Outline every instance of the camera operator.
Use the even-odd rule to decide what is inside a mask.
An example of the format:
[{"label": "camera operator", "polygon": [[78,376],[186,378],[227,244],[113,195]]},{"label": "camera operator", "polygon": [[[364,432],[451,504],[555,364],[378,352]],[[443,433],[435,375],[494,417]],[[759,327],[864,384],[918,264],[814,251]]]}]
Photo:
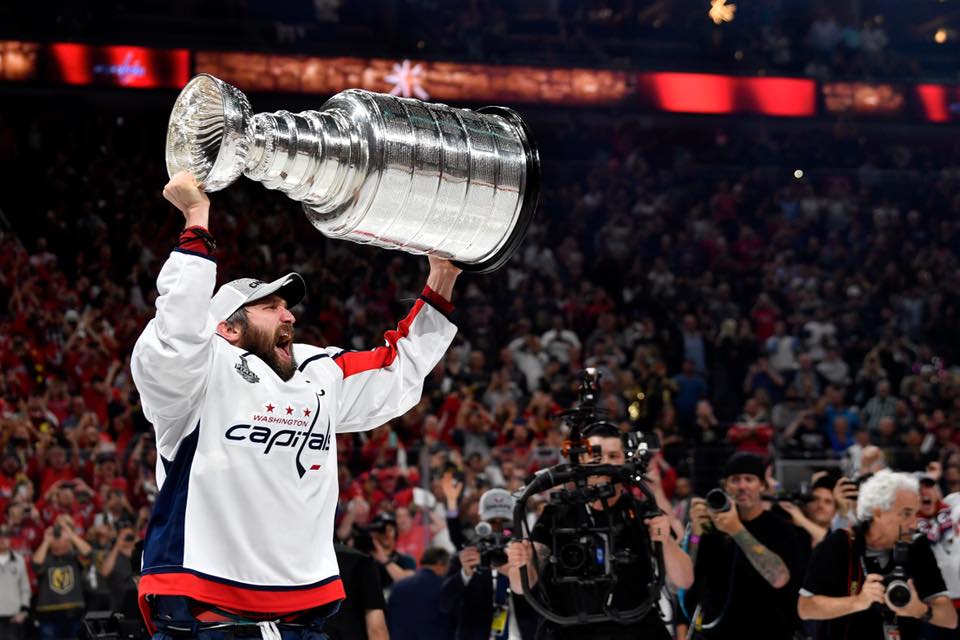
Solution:
[{"label": "camera operator", "polygon": [[798,604],[798,612],[803,619],[823,621],[817,633],[821,640],[852,638],[868,640],[875,638],[910,640],[919,637],[921,620],[950,630],[956,626],[957,617],[929,544],[921,539],[907,544],[916,529],[919,504],[917,480],[909,475],[885,470],[877,473],[859,487],[857,510],[858,525],[850,532],[843,530],[832,532],[813,553]]},{"label": "camera operator", "polygon": [[761,458],[753,454],[743,452],[732,455],[722,470],[722,492],[716,489],[707,494],[709,501],[697,497],[691,502],[690,515],[692,523],[690,550],[695,557],[695,584],[687,595],[688,603],[699,603],[700,617],[694,621],[703,637],[713,640],[721,638],[792,638],[796,622],[796,587],[800,570],[798,556],[802,545],[795,527],[784,518],[765,509],[761,495],[764,488],[765,464]]},{"label": "camera operator", "polygon": [[[601,523],[607,520],[606,510],[610,509],[610,517],[618,526],[614,544],[617,549],[629,549],[633,555],[629,562],[615,564],[617,581],[608,602],[603,602],[609,588],[591,584],[574,585],[553,583],[551,577],[560,570],[551,562],[540,571],[540,561],[535,564],[530,541],[513,541],[508,547],[511,587],[515,593],[523,592],[518,569],[526,565],[531,587],[539,581],[550,601],[560,610],[572,613],[582,606],[590,613],[598,613],[606,603],[621,611],[639,606],[645,596],[643,586],[651,583],[653,578],[650,552],[653,542],[662,542],[665,571],[670,582],[680,588],[688,588],[693,581],[692,561],[682,550],[672,533],[668,517],[661,515],[641,521],[636,515],[645,511],[635,497],[617,482],[613,497],[586,505],[560,506],[548,505],[534,527],[531,536],[538,560],[548,555],[553,530],[557,528],[575,528],[586,522]],[[645,639],[671,638],[655,607],[639,622],[624,624],[610,622],[560,627],[552,623],[544,623],[539,637],[557,640],[569,638],[615,640],[641,637]],[[601,422],[587,428],[584,433],[591,447],[599,447],[601,455],[592,459],[593,464],[623,465],[626,461],[623,438],[618,429],[609,423]],[[610,477],[594,476],[588,479],[589,485],[610,484]]]},{"label": "camera operator", "polygon": [[[515,499],[504,489],[490,489],[481,496],[479,504],[480,524],[477,540],[463,548],[453,559],[441,587],[440,608],[456,621],[454,640],[534,640],[539,618],[523,597],[514,597],[506,571],[507,559],[506,550],[507,530],[512,525]],[[483,524],[489,524],[489,531]]]}]

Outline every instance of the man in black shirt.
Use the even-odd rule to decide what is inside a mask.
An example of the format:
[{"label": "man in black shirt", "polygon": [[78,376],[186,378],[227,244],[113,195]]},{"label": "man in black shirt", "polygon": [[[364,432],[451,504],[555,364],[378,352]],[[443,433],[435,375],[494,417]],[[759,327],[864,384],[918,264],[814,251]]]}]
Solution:
[{"label": "man in black shirt", "polygon": [[839,530],[829,534],[815,550],[810,562],[798,604],[798,612],[803,619],[820,621],[817,638],[823,640],[841,639],[872,640],[890,639],[913,640],[920,638],[921,621],[952,630],[957,625],[957,614],[948,595],[941,573],[928,543],[922,538],[910,544],[903,568],[909,579],[910,601],[903,607],[896,607],[886,594],[884,578],[895,566],[893,551],[898,542],[909,540],[916,530],[919,501],[917,480],[910,475],[883,470],[877,473],[860,487],[857,505],[857,517],[860,523],[853,531]]},{"label": "man in black shirt", "polygon": [[385,614],[386,605],[380,580],[380,573],[377,563],[369,555],[335,542],[334,547],[346,596],[337,613],[328,619],[324,627],[324,632],[333,640],[386,640],[388,636]]},{"label": "man in black shirt", "polygon": [[[608,505],[599,500],[588,505],[547,506],[530,535],[541,559],[552,545],[554,532],[561,528],[574,529],[588,521],[600,527],[611,521],[619,526],[613,542],[617,550],[629,549],[632,553],[631,561],[616,565],[617,582],[611,594],[609,604],[615,609],[622,611],[637,607],[648,594],[647,586],[652,580],[652,567],[650,553],[654,540],[663,544],[665,574],[670,582],[680,588],[688,588],[692,581],[692,563],[672,536],[668,518],[662,515],[641,520],[645,508],[620,484],[616,484]],[[510,586],[515,593],[523,593],[519,578],[519,568],[527,565],[531,584],[541,583],[554,611],[569,615],[582,611],[593,614],[601,612],[608,596],[608,587],[588,584],[553,584],[552,578],[557,568],[554,562],[542,567],[533,563],[529,543],[513,541],[508,547]],[[539,637],[554,640],[623,639],[668,640],[670,636],[655,607],[640,621],[629,625],[610,622],[562,627],[547,622]],[[601,454],[592,462],[621,466],[627,460],[620,431],[608,423],[599,423],[584,433],[591,446],[600,448]],[[594,476],[588,479],[588,483],[610,482],[610,478]]]},{"label": "man in black shirt", "polygon": [[691,503],[692,532],[690,550],[695,557],[695,582],[687,595],[688,611],[699,605],[701,635],[710,640],[752,638],[771,640],[792,638],[796,623],[796,596],[801,570],[797,555],[801,545],[796,529],[789,521],[765,510],[761,497],[764,487],[765,464],[760,457],[747,453],[736,453],[728,460],[723,469],[723,487],[730,504],[727,510],[710,510],[703,499],[695,498]]}]

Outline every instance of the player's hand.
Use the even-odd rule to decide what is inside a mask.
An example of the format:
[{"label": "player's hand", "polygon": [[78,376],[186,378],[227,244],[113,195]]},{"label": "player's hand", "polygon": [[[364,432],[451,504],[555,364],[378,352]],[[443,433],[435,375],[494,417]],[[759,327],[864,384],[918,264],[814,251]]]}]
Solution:
[{"label": "player's hand", "polygon": [[736,508],[732,506],[728,511],[718,512],[708,511],[716,529],[731,536],[735,535],[744,528],[739,516]]},{"label": "player's hand", "polygon": [[671,539],[671,527],[669,519],[665,514],[661,514],[652,518],[646,519],[643,521],[647,525],[651,541],[665,543]]},{"label": "player's hand", "polygon": [[865,578],[863,586],[860,593],[855,596],[856,611],[862,611],[868,609],[874,603],[884,604],[885,598],[885,588],[883,584],[883,577],[878,574],[868,574]]},{"label": "player's hand", "polygon": [[163,196],[183,213],[187,226],[202,226],[208,229],[209,221],[209,209],[210,203],[206,194],[202,191],[193,175],[186,171],[180,171],[170,178],[163,190]]},{"label": "player's hand", "polygon": [[26,621],[27,617],[27,612],[20,611],[11,618],[11,622],[14,624],[22,624]]},{"label": "player's hand", "polygon": [[463,271],[454,265],[450,260],[445,259],[432,255],[428,255],[428,260],[431,272],[438,273],[444,272],[453,275],[457,275]]},{"label": "player's hand", "polygon": [[464,574],[469,578],[473,575],[477,567],[481,561],[481,555],[476,547],[471,546],[465,548],[459,552],[459,558]]},{"label": "player's hand", "polygon": [[706,502],[703,498],[692,498],[689,512],[689,517],[691,521],[693,534],[699,536],[704,533],[711,520]]}]

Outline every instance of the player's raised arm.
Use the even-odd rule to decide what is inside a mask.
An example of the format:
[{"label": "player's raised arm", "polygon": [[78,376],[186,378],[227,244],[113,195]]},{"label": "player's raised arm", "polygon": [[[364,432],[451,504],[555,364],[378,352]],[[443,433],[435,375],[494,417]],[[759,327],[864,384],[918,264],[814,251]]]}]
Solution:
[{"label": "player's raised arm", "polygon": [[375,428],[409,410],[420,400],[424,380],[447,350],[458,329],[448,318],[453,310],[450,300],[455,282],[461,270],[446,260],[430,257],[430,270],[426,285],[410,311],[396,328],[385,333],[385,345],[368,351],[343,352],[333,358],[343,375],[338,432],[358,431]]},{"label": "player's raised arm", "polygon": [[148,324],[135,345],[131,361],[131,371],[141,396],[144,412],[149,421],[167,428],[158,427],[157,443],[163,455],[190,429],[190,416],[207,381],[216,324],[208,312],[216,278],[216,264],[212,254],[213,242],[209,232],[209,200],[189,173],[181,172],[171,177],[162,194],[184,215],[185,227],[176,246],[161,270],[157,282],[159,296],[156,302],[156,315]]}]

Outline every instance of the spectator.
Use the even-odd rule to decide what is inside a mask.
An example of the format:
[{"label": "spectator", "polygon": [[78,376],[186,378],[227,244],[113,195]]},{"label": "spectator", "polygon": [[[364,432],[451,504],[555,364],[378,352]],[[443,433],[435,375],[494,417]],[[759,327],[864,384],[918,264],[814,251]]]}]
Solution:
[{"label": "spectator", "polygon": [[798,339],[787,334],[786,324],[782,319],[775,322],[774,334],[767,339],[765,345],[771,367],[782,376],[797,369],[799,365],[797,357],[800,351],[800,343]]},{"label": "spectator", "polygon": [[133,576],[131,566],[131,559],[133,555],[137,537],[131,525],[118,529],[112,547],[97,570],[100,580],[104,580],[109,599],[110,610],[117,611],[121,609],[126,593],[126,588]]},{"label": "spectator", "polygon": [[895,416],[895,410],[898,399],[890,395],[890,382],[883,380],[876,384],[876,390],[875,395],[868,400],[861,413],[861,421],[871,433],[878,431],[880,420],[887,417],[892,418]]},{"label": "spectator", "polygon": [[827,439],[819,425],[812,409],[799,413],[789,426],[784,430],[783,439],[785,445],[784,454],[789,457],[818,457],[826,451]]},{"label": "spectator", "polygon": [[690,433],[696,417],[696,409],[699,401],[705,397],[707,392],[707,386],[702,377],[696,374],[694,361],[688,359],[683,362],[683,372],[672,378],[677,390],[675,404],[681,429],[685,433]]},{"label": "spectator", "polygon": [[755,398],[749,398],[745,406],[744,412],[738,420],[730,429],[727,434],[728,440],[736,447],[738,451],[754,453],[758,455],[766,455],[773,440],[774,432],[761,403]]},{"label": "spectator", "polygon": [[960,515],[957,511],[957,506],[960,501],[960,495],[952,494],[944,500],[935,474],[923,473],[918,475],[920,502],[917,530],[930,546],[947,589],[947,594],[955,604],[960,598],[960,558],[956,555],[960,538],[957,534],[957,522]]},{"label": "spectator", "polygon": [[84,610],[83,579],[85,563],[91,552],[91,546],[77,534],[69,516],[63,514],[54,524],[45,530],[43,540],[33,556],[32,560],[39,586],[35,611],[41,640],[53,640],[75,637],[79,631]]},{"label": "spectator", "polygon": [[689,314],[684,316],[682,325],[683,359],[692,361],[694,366],[694,372],[699,375],[705,375],[707,371],[707,355],[706,342],[703,335],[700,331],[695,316]]},{"label": "spectator", "polygon": [[394,640],[431,640],[448,638],[450,634],[448,621],[445,616],[440,615],[440,590],[443,575],[447,572],[450,555],[444,548],[430,547],[424,551],[420,563],[420,569],[413,575],[395,583],[391,592],[388,604],[388,617],[390,638]]},{"label": "spectator", "polygon": [[398,552],[396,548],[397,536],[397,526],[396,519],[391,513],[379,513],[366,528],[371,534],[373,546],[372,556],[379,566],[380,572],[380,581],[385,590],[389,590],[394,582],[413,575],[416,569],[416,562],[413,557]]},{"label": "spectator", "polygon": [[24,558],[11,549],[11,529],[5,525],[0,525],[0,637],[11,640],[23,640],[26,636],[26,621],[30,611],[31,590],[29,576]]}]

